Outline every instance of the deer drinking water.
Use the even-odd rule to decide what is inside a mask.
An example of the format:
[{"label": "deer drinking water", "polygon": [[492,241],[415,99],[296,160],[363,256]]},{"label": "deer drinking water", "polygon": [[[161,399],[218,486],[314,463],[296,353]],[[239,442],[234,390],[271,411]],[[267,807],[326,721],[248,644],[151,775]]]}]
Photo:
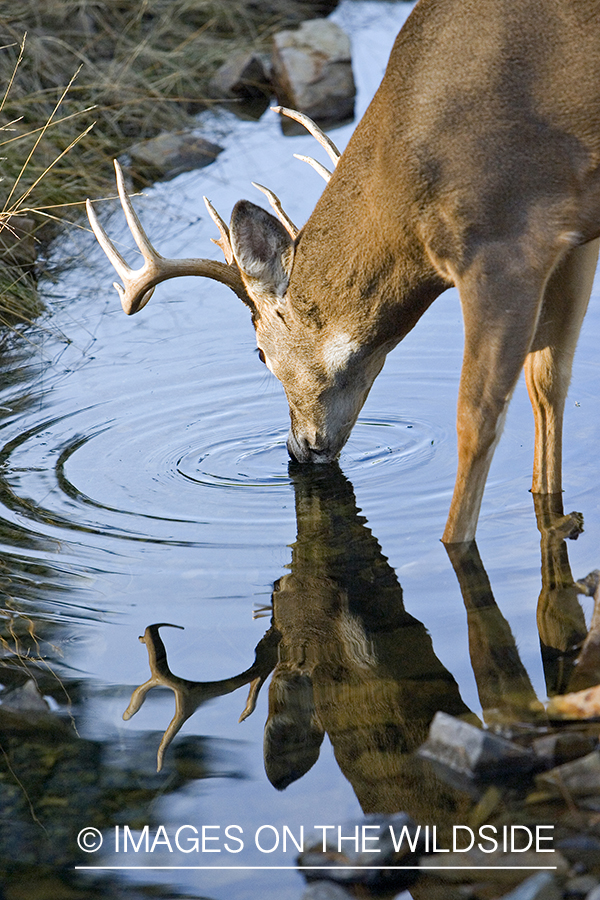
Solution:
[{"label": "deer drinking water", "polygon": [[260,356],[284,387],[290,410],[289,454],[303,464],[335,460],[347,439],[388,352],[397,345],[441,292],[453,285],[459,289],[464,321],[465,343],[457,412],[458,472],[443,540],[449,544],[473,539],[486,478],[511,395],[523,365],[535,420],[534,493],[561,492],[562,417],[575,347],[590,294],[597,258],[600,226],[600,0],[419,0],[396,40],[383,81],[342,157],[327,145],[336,166],[325,189],[306,225],[299,232],[282,211],[277,197],[265,190],[279,218],[243,199],[234,206],[229,229],[210,206],[226,261],[165,259],[155,251],[142,230],[118,175],[123,208],[146,263],[132,271],[109,241],[89,205],[92,227],[125,286],[118,286],[125,312],[133,314],[146,304],[156,283],[178,275],[200,274],[225,283],[250,307]]}]

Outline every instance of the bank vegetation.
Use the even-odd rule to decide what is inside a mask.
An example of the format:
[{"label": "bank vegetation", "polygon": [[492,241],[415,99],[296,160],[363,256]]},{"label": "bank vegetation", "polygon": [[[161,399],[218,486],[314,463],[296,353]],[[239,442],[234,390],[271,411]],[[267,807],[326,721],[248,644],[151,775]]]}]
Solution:
[{"label": "bank vegetation", "polygon": [[338,0],[92,0],[11,0],[0,15],[0,322],[34,318],[39,306],[35,286],[35,259],[63,222],[81,222],[84,198],[114,195],[112,160],[134,143],[166,131],[180,131],[198,127],[194,116],[211,102],[207,85],[217,69],[237,51],[250,48],[268,51],[273,32],[279,28],[330,12]]}]

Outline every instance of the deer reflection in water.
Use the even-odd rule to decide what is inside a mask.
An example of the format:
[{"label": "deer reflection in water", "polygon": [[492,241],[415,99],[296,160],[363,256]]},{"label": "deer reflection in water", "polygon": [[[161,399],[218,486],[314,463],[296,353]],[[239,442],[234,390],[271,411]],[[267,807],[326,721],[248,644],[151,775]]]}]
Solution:
[{"label": "deer reflection in water", "polygon": [[[337,465],[308,469],[290,464],[296,499],[297,539],[292,548],[291,571],[276,582],[272,596],[272,626],[256,647],[254,664],[237,675],[215,682],[193,682],[171,674],[158,625],[149,626],[141,639],[149,651],[151,678],[135,691],[123,718],[131,718],[154,685],[169,686],[176,695],[176,713],[162,740],[158,754],[158,769],[162,766],[164,752],[185,721],[206,701],[250,684],[248,699],[240,720],[253,713],[259,691],[271,673],[268,716],[264,739],[264,760],[267,777],[280,790],[304,775],[316,763],[325,734],[329,736],[338,765],[350,782],[365,813],[406,811],[431,820],[432,805],[447,815],[462,802],[457,792],[441,783],[428,765],[412,753],[426,738],[430,722],[438,709],[477,723],[478,719],[462,701],[456,680],[436,656],[425,626],[405,610],[401,585],[356,505],[352,487]],[[446,546],[457,576],[467,611],[471,661],[486,723],[532,721],[544,714],[518,653],[511,629],[497,606],[475,542]],[[587,633],[567,557],[564,538],[577,536],[582,527],[579,515],[563,516],[560,495],[534,497],[541,537],[543,582],[538,607],[538,626],[549,694],[598,682],[593,666],[574,666],[576,653]]]}]

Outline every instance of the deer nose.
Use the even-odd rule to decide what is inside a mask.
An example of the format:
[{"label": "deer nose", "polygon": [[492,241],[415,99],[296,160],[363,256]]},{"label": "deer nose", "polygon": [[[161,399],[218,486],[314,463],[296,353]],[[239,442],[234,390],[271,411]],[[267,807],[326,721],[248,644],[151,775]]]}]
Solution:
[{"label": "deer nose", "polygon": [[288,436],[287,445],[288,453],[292,459],[299,463],[327,463],[332,462],[336,455],[325,449],[318,449],[311,446],[306,438],[296,436],[291,429]]}]

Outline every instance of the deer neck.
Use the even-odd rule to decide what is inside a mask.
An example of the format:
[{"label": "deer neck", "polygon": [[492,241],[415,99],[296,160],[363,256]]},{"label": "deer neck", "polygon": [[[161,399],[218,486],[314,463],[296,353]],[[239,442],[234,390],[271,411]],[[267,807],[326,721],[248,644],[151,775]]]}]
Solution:
[{"label": "deer neck", "polygon": [[[417,236],[410,227],[411,212],[401,198],[394,198],[394,208],[390,209],[390,195],[394,197],[393,184],[379,190],[375,177],[359,183],[353,176],[353,165],[342,157],[339,165],[297,241],[294,265],[289,293],[298,312],[316,329],[329,328],[334,324],[341,330],[375,346],[389,345],[387,352],[409,332],[436,297],[449,286],[434,268]],[[384,193],[387,201],[385,205],[379,195]]]}]

